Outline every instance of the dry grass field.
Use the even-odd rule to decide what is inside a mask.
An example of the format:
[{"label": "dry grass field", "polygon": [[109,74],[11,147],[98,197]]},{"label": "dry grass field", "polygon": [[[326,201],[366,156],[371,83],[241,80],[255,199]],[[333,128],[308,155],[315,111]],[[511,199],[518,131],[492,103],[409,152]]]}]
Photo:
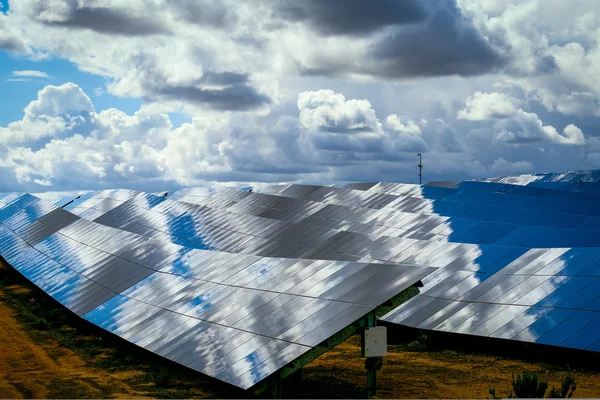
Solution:
[{"label": "dry grass field", "polygon": [[[242,398],[247,394],[141,351],[95,328],[81,322],[33,287],[9,267],[3,264],[0,268],[0,398],[216,398]],[[389,346],[389,354],[378,374],[378,398],[489,398],[488,385],[495,386],[498,394],[504,396],[510,390],[511,372],[537,371],[541,379],[557,385],[567,369],[564,363],[552,363],[447,349],[435,350],[425,348],[409,351],[413,346],[402,344]],[[365,380],[364,359],[360,358],[360,337],[354,336],[304,368],[302,375],[285,380],[283,384],[283,396],[290,398],[364,398]],[[578,385],[574,397],[600,397],[600,367],[580,367],[574,359],[570,367],[574,369]]]}]

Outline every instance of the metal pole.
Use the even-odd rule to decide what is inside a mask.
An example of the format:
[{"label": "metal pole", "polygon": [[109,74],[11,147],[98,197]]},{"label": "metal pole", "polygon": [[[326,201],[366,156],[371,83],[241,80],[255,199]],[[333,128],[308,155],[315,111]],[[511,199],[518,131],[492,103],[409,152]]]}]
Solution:
[{"label": "metal pole", "polygon": [[374,398],[377,394],[376,378],[377,364],[377,357],[371,357],[366,359],[367,377],[367,399]]},{"label": "metal pole", "polygon": [[[377,365],[377,357],[370,357],[366,358],[367,380],[367,399],[374,397],[377,393],[376,381]],[[376,316],[374,311],[367,316],[367,327],[376,327]],[[364,333],[363,335],[363,342],[364,340]]]},{"label": "metal pole", "polygon": [[418,168],[419,166],[419,183],[421,186],[422,182],[422,157],[421,153],[418,153],[419,161]]}]

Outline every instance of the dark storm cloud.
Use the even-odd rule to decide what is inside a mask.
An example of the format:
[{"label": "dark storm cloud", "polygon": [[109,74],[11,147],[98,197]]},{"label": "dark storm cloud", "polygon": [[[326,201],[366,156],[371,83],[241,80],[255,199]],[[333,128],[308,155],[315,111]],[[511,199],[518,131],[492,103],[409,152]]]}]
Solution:
[{"label": "dark storm cloud", "polygon": [[[324,59],[318,65],[300,66],[300,72],[304,75],[337,76],[348,74],[364,74],[386,78],[449,76],[449,75],[472,76],[495,72],[505,68],[509,60],[498,49],[506,49],[507,45],[497,39],[493,47],[456,5],[456,0],[438,0],[431,2],[421,1],[428,16],[421,22],[399,24],[395,27],[388,29],[388,34],[378,38],[369,46],[364,59]],[[552,69],[552,60],[546,58],[540,67],[548,70]]]},{"label": "dark storm cloud", "polygon": [[370,55],[377,61],[376,68],[371,73],[386,77],[460,75],[464,76],[479,75],[499,69],[505,64],[505,60],[496,52],[486,40],[462,14],[454,1],[439,1],[430,20],[425,24],[402,27],[393,35],[389,36],[378,42],[371,48]]},{"label": "dark storm cloud", "polygon": [[229,71],[214,71],[210,70],[204,71],[202,77],[188,83],[170,84],[167,77],[161,69],[161,60],[157,59],[155,55],[144,52],[140,52],[130,56],[130,60],[140,79],[140,86],[144,88],[145,98],[152,101],[162,99],[167,100],[184,101],[196,104],[202,104],[219,111],[243,111],[255,109],[271,103],[271,98],[259,92],[249,82],[248,74]]},{"label": "dark storm cloud", "polygon": [[270,98],[258,92],[252,86],[245,84],[237,84],[219,89],[207,89],[194,86],[170,86],[158,87],[152,91],[161,97],[173,100],[178,100],[189,101],[193,103],[206,105],[214,109],[224,111],[244,111],[254,109],[271,103]]},{"label": "dark storm cloud", "polygon": [[352,0],[308,0],[302,1],[287,0],[275,2],[275,11],[277,15],[286,20],[307,23],[321,34],[328,35],[362,35],[370,33],[386,26],[404,24],[422,21],[427,17],[426,11],[422,6],[422,2],[417,0],[378,0],[374,1]]},{"label": "dark storm cloud", "polygon": [[72,28],[88,29],[102,33],[109,34],[131,36],[143,36],[170,32],[159,20],[146,17],[141,17],[127,14],[124,10],[115,9],[100,7],[76,7],[71,9],[69,13],[65,15],[59,20],[47,20],[41,19],[40,22],[52,26],[60,26]]}]

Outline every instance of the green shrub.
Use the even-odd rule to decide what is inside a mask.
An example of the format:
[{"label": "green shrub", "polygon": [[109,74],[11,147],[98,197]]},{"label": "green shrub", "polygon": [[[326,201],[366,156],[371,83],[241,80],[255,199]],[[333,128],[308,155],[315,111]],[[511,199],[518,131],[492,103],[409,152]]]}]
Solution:
[{"label": "green shrub", "polygon": [[576,389],[576,382],[574,376],[570,370],[567,375],[563,378],[560,390],[555,388],[554,385],[551,389],[548,395],[548,398],[571,398],[573,394]]},{"label": "green shrub", "polygon": [[517,398],[543,398],[548,387],[548,383],[539,380],[536,372],[527,372],[527,371],[517,375],[515,379],[514,372],[512,376],[512,386],[514,394]]},{"label": "green shrub", "polygon": [[[513,391],[507,394],[507,398],[544,398],[548,387],[548,383],[539,379],[536,372],[530,372],[526,371],[516,375],[512,373],[512,387]],[[557,389],[553,386],[548,393],[547,398],[571,398],[576,388],[576,382],[573,374],[570,370],[562,381],[561,388]],[[491,384],[488,388],[488,393],[495,399],[502,398],[497,396],[495,388]]]}]

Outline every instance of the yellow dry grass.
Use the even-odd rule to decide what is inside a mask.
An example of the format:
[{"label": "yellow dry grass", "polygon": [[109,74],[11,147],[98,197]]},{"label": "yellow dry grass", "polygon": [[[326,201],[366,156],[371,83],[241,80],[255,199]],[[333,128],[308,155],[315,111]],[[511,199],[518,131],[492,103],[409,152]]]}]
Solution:
[{"label": "yellow dry grass", "polygon": [[[12,310],[2,302],[2,292],[0,295],[0,398],[52,398],[68,392],[75,397],[90,397],[101,398],[109,394],[115,397],[125,397],[130,398],[145,397],[143,392],[135,391],[126,383],[122,373],[113,374],[100,369],[91,367],[71,350],[60,346],[56,343],[50,342],[39,343],[32,339],[18,322]],[[136,371],[127,371],[124,375],[131,376]]]},{"label": "yellow dry grass", "polygon": [[[527,370],[536,371],[541,379],[549,382],[549,386],[560,386],[560,382],[565,374],[566,365],[554,366],[543,363],[511,359],[503,359],[495,356],[465,354],[451,350],[431,352],[412,352],[395,350],[395,346],[390,346],[387,356],[377,378],[378,398],[489,398],[488,385],[496,386],[497,395],[505,397],[510,390],[512,372],[517,373]],[[353,337],[313,362],[306,367],[304,378],[316,382],[336,379],[338,387],[365,385],[364,359],[360,359],[360,338]],[[600,372],[576,371],[577,389],[573,397],[586,398],[600,398]]]}]

